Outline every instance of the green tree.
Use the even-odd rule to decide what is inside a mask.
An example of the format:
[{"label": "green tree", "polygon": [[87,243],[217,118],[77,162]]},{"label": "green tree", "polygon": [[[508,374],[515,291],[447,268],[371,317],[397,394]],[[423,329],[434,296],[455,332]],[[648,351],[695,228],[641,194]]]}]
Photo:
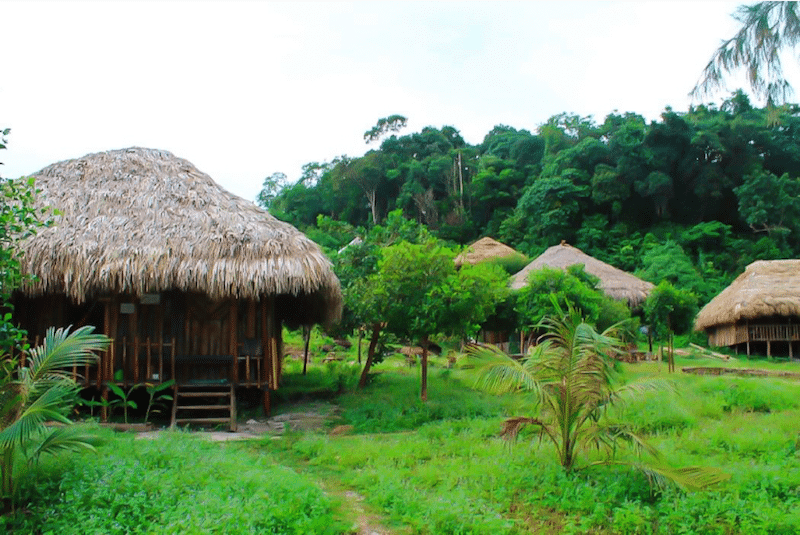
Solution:
[{"label": "green tree", "polygon": [[264,179],[261,190],[257,196],[256,203],[263,208],[268,210],[273,201],[287,182],[287,176],[281,172],[275,172]]},{"label": "green tree", "polygon": [[394,114],[385,118],[379,119],[374,127],[364,133],[364,139],[367,144],[375,142],[379,140],[391,132],[398,132],[403,128],[407,126],[407,118],[401,115]]},{"label": "green tree", "polygon": [[636,272],[636,276],[657,284],[665,280],[669,282],[678,288],[693,292],[698,295],[706,295],[707,291],[702,277],[687,254],[679,244],[671,239],[662,244],[655,244],[646,249],[642,256],[642,268]]},{"label": "green tree", "polygon": [[696,98],[707,96],[724,87],[725,76],[739,69],[744,69],[751,87],[757,96],[764,98],[771,109],[784,102],[792,91],[790,85],[784,78],[781,60],[781,51],[787,48],[794,49],[800,41],[800,15],[797,2],[768,1],[738,7],[734,16],[741,24],[741,28],[732,38],[725,40],[715,52],[692,91],[692,95]]},{"label": "green tree", "polygon": [[670,333],[684,334],[692,329],[694,318],[698,310],[698,301],[696,296],[691,292],[675,288],[671,283],[665,280],[650,292],[643,306],[645,319],[652,330],[657,339],[663,339]]},{"label": "green tree", "polygon": [[421,368],[421,400],[427,401],[427,356],[430,336],[439,334],[465,336],[476,333],[481,323],[494,311],[495,303],[502,299],[506,291],[505,285],[507,277],[501,268],[486,264],[468,265],[456,270],[454,261],[455,252],[431,240],[418,244],[403,242],[383,249],[377,272],[368,279],[368,293],[376,304],[376,314],[385,325],[386,330],[398,336],[420,342],[423,350]]},{"label": "green tree", "polygon": [[[566,313],[560,311],[558,316],[545,318],[539,326],[546,333],[526,357],[518,361],[497,350],[477,348],[470,351],[481,368],[477,386],[495,393],[522,391],[534,394],[539,417],[517,417],[506,420],[502,434],[508,438],[515,438],[524,426],[534,426],[540,439],[551,442],[557,453],[559,462],[566,471],[574,471],[581,455],[593,449],[605,452],[606,459],[591,464],[630,464],[661,481],[668,479],[686,487],[700,488],[726,480],[728,476],[716,470],[696,467],[677,469],[666,466],[657,450],[625,424],[611,421],[606,416],[610,409],[624,402],[626,396],[637,395],[664,386],[659,383],[629,383],[619,387],[620,377],[615,373],[614,356],[624,350],[615,326],[599,333],[582,318],[579,311],[570,307]],[[655,459],[657,464],[623,463],[614,459],[619,443],[629,443],[637,454],[645,451]]]},{"label": "green tree", "polygon": [[558,315],[560,310],[573,307],[590,323],[604,329],[612,325],[631,318],[630,310],[624,303],[617,303],[597,289],[599,278],[585,272],[583,264],[569,266],[566,270],[546,267],[531,272],[528,277],[528,284],[517,292],[515,309],[523,328],[527,330],[535,330],[545,318]]},{"label": "green tree", "polygon": [[790,178],[787,173],[779,177],[767,171],[759,170],[745,176],[743,183],[734,190],[739,200],[739,213],[754,232],[783,233],[800,230],[800,180],[796,178]]}]

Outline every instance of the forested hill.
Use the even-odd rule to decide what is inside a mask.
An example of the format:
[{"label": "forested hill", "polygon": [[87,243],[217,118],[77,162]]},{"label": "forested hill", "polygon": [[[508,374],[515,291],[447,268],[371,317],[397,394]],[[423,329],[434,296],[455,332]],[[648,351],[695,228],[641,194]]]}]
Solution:
[{"label": "forested hill", "polygon": [[360,158],[339,157],[328,163],[308,163],[300,180],[288,183],[280,173],[267,178],[259,200],[275,216],[293,224],[333,251],[395,210],[422,224],[440,238],[463,246],[487,234],[532,257],[564,239],[592,256],[656,282],[666,279],[697,294],[703,304],[754,260],[799,257],[800,246],[800,106],[785,106],[777,121],[769,120],[765,109],[755,109],[742,92],[735,93],[719,107],[700,106],[683,113],[667,109],[659,120],[649,123],[635,113],[611,114],[600,124],[588,118],[565,114],[555,116],[533,133],[500,124],[492,129],[478,146],[467,144],[455,127],[428,127],[417,133],[400,133],[405,118],[396,115],[382,120],[364,136],[375,147]]}]

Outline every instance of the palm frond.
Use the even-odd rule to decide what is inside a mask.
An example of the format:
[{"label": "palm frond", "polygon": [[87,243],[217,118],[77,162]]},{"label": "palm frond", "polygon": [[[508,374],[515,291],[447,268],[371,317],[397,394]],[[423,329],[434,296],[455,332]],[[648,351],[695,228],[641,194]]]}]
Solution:
[{"label": "palm frond", "polygon": [[636,463],[630,465],[646,475],[650,481],[660,487],[666,486],[666,483],[672,483],[685,490],[702,490],[729,480],[731,475],[717,468],[711,467],[691,466],[678,468],[674,468],[665,466],[656,466]]},{"label": "palm frond", "polygon": [[[477,368],[477,375],[474,381],[475,387],[496,394],[517,391],[531,391],[538,393],[539,383],[536,377],[535,356],[530,356],[520,361],[514,359],[495,346],[491,345],[470,345],[465,348],[470,364]],[[533,352],[542,352],[538,345]]]},{"label": "palm frond", "polygon": [[29,367],[23,370],[25,374],[24,380],[35,381],[60,377],[65,377],[68,368],[84,366],[96,362],[97,358],[96,351],[103,351],[107,349],[110,342],[110,338],[100,334],[93,334],[94,326],[83,326],[70,333],[68,328],[48,328],[43,344],[30,351]]},{"label": "palm frond", "polygon": [[95,447],[103,442],[101,438],[91,431],[80,425],[69,425],[67,426],[53,428],[31,453],[31,460],[36,461],[41,455],[46,453],[51,454],[61,451],[77,451],[81,450],[96,451]]},{"label": "palm frond", "polygon": [[0,449],[6,449],[23,444],[42,432],[43,424],[48,421],[56,421],[68,424],[69,420],[63,414],[64,408],[70,405],[74,399],[74,388],[51,388],[44,392],[30,404],[24,407],[16,419],[9,425],[0,431]]}]

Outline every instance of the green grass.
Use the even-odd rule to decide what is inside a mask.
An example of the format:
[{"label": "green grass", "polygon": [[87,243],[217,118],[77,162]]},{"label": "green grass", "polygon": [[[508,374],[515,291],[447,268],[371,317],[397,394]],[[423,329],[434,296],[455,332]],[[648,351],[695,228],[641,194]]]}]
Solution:
[{"label": "green grass", "polygon": [[283,534],[347,533],[346,524],[335,514],[336,506],[311,479],[275,462],[268,454],[252,455],[234,445],[212,443],[177,431],[155,440],[134,440],[131,435],[113,435],[98,454],[60,456],[45,460],[34,478],[27,478],[21,492],[27,504],[23,512],[5,521],[7,531],[19,533],[70,534],[122,534],[137,533],[160,534],[205,533],[236,534],[265,533]]},{"label": "green grass", "polygon": [[[323,365],[318,353],[305,377],[294,362],[283,376],[295,396],[321,395],[340,409],[331,425],[353,425],[351,434],[297,433],[242,443],[211,444],[184,433],[172,434],[158,441],[135,441],[125,435],[112,435],[97,455],[66,455],[50,459],[23,479],[24,512],[7,521],[6,530],[25,533],[346,533],[353,520],[347,504],[327,496],[321,488],[350,488],[364,497],[364,505],[397,534],[660,533],[800,533],[800,381],[762,377],[706,376],[666,372],[666,364],[646,363],[620,366],[625,381],[660,379],[673,386],[630,399],[609,417],[634,424],[673,466],[703,465],[720,468],[733,475],[729,482],[704,492],[653,488],[639,472],[620,466],[587,467],[601,457],[594,451],[578,461],[582,469],[566,474],[557,463],[552,446],[523,433],[514,445],[497,438],[503,419],[512,415],[536,415],[529,398],[518,395],[492,396],[472,389],[469,370],[447,368],[447,358],[431,357],[428,403],[419,402],[419,366],[409,367],[402,356],[393,356],[376,365],[370,385],[363,391],[353,390],[359,369],[346,361]],[[740,359],[730,363],[695,355],[677,358],[677,366],[727,366],[800,371],[796,363]],[[291,395],[280,400],[279,411],[292,408]],[[618,460],[634,460],[631,452],[619,450]],[[355,360],[352,348],[345,359]]]}]

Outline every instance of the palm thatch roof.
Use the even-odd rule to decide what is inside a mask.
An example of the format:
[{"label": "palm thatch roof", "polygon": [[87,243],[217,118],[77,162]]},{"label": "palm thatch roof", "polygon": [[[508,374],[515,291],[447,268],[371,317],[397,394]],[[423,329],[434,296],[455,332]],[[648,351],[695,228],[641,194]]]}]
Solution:
[{"label": "palm thatch roof", "polygon": [[576,248],[563,242],[559,245],[550,247],[518,273],[512,277],[510,285],[511,289],[520,289],[527,284],[528,275],[533,271],[545,267],[563,269],[576,264],[583,264],[586,272],[600,278],[598,289],[602,290],[606,295],[618,300],[626,300],[632,308],[643,302],[654,287],[652,283],[643,280],[588,255]]},{"label": "palm thatch roof", "polygon": [[33,175],[41,192],[36,202],[59,209],[54,226],[43,230],[24,243],[23,271],[38,277],[22,289],[30,296],[62,292],[78,302],[99,294],[141,294],[171,290],[203,293],[214,299],[287,295],[297,297],[315,308],[303,316],[305,320],[327,323],[340,317],[342,302],[340,286],[331,264],[317,245],[292,226],[280,221],[252,203],[226,191],[189,162],[165,151],[141,148],[131,148],[91,154],[49,166]]},{"label": "palm thatch roof", "polygon": [[490,237],[484,237],[470,245],[460,254],[455,259],[456,266],[459,267],[464,264],[476,264],[487,260],[506,257],[519,254],[516,250]]},{"label": "palm thatch roof", "polygon": [[695,330],[703,330],[713,326],[729,324],[734,324],[741,320],[752,320],[760,317],[779,316],[800,316],[800,260],[774,260],[772,261],[756,261],[747,266],[745,272],[740,275],[724,290],[701,309],[695,321]]}]

